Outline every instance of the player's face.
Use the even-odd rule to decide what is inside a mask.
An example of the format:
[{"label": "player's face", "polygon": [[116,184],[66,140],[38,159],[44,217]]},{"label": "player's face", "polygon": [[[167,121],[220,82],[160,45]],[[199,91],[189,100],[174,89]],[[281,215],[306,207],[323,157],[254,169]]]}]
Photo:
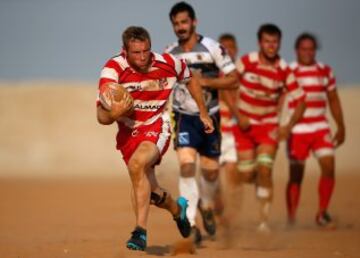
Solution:
[{"label": "player's face", "polygon": [[132,67],[136,70],[140,71],[141,72],[147,72],[148,69],[151,61],[151,51],[150,42],[147,40],[143,41],[137,40],[133,40],[128,43],[128,47],[125,51],[126,56],[127,60]]},{"label": "player's face", "polygon": [[180,12],[174,16],[172,18],[172,23],[174,31],[176,35],[180,41],[186,41],[191,37],[193,33],[195,33],[196,24],[196,20],[191,19],[188,13],[189,12],[183,11],[185,12]]},{"label": "player's face", "polygon": [[311,65],[315,62],[316,54],[316,47],[313,41],[309,39],[305,39],[301,41],[296,51],[298,62],[303,65]]},{"label": "player's face", "polygon": [[220,43],[226,50],[228,54],[233,61],[236,59],[238,49],[237,48],[236,42],[230,39],[224,39],[226,40],[221,40]]},{"label": "player's face", "polygon": [[278,35],[266,34],[268,33],[263,33],[259,42],[260,51],[263,55],[266,58],[270,60],[277,58],[280,47],[280,39]]}]

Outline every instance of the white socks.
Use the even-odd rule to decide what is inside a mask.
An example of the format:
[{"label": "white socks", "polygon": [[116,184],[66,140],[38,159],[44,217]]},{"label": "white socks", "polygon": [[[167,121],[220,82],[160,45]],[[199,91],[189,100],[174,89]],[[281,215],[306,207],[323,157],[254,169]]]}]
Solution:
[{"label": "white socks", "polygon": [[179,187],[180,195],[187,199],[188,203],[187,216],[191,226],[195,226],[195,220],[199,198],[199,189],[195,177],[181,177],[180,175],[179,182]]},{"label": "white socks", "polygon": [[205,208],[212,207],[213,205],[215,195],[219,186],[219,178],[213,181],[209,181],[204,178],[202,174],[200,177],[200,185],[201,199],[202,207]]}]

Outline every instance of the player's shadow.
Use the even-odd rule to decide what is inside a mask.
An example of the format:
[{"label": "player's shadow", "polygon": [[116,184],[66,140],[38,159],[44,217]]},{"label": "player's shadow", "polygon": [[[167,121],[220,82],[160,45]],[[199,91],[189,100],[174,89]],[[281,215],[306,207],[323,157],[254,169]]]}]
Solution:
[{"label": "player's shadow", "polygon": [[146,253],[151,255],[162,256],[166,256],[170,255],[170,247],[169,245],[163,246],[159,246],[153,245],[155,246],[150,246],[146,248]]}]

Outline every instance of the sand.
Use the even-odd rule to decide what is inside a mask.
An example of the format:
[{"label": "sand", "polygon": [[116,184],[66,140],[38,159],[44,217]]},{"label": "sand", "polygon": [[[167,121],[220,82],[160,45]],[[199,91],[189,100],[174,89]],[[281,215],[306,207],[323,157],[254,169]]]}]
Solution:
[{"label": "sand", "polygon": [[[170,255],[173,244],[181,239],[171,216],[164,211],[152,208],[148,227],[149,246],[145,252],[133,252],[125,249],[124,244],[134,226],[134,218],[129,197],[130,183],[120,156],[114,149],[115,126],[98,126],[95,117],[95,106],[96,86],[77,83],[43,81],[30,83],[3,82],[0,90],[0,258],[44,258],[67,257],[71,258],[112,257],[154,257]],[[317,206],[317,183],[319,172],[315,161],[311,159],[308,164],[299,211],[297,225],[291,229],[286,226],[286,216],[284,191],[287,177],[287,164],[282,146],[274,169],[275,195],[271,216],[272,232],[268,235],[255,232],[257,217],[257,208],[252,185],[244,188],[238,201],[238,215],[232,224],[231,241],[220,232],[216,242],[206,238],[202,247],[196,250],[196,257],[299,257],[360,257],[360,201],[357,197],[360,180],[357,149],[360,144],[360,119],[356,107],[360,94],[360,88],[344,88],[339,91],[343,103],[347,128],[347,142],[337,153],[337,185],[330,209],[339,227],[333,231],[319,230],[313,221]],[[174,153],[170,149],[158,171],[159,181],[176,196],[178,170]],[[180,257],[195,257],[191,254]]]}]

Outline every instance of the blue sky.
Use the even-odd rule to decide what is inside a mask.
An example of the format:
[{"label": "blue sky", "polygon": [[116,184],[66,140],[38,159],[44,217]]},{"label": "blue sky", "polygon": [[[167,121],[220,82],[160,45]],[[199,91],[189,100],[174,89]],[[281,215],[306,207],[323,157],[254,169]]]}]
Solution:
[{"label": "blue sky", "polygon": [[[176,40],[168,16],[171,6],[178,1],[162,0],[102,0],[0,0],[0,80],[18,80],[41,79],[74,80],[96,81],[101,68],[106,60],[118,52],[121,46],[121,33],[128,25],[140,25],[146,27],[152,35],[153,50],[161,52],[167,44]],[[263,22],[274,22],[282,28],[284,35],[281,53],[286,60],[290,61],[294,59],[293,42],[297,35],[304,31],[313,32],[319,37],[322,47],[318,55],[318,59],[333,66],[340,84],[360,84],[360,53],[358,49],[360,45],[360,1],[354,0],[241,0],[197,0],[188,2],[194,6],[199,21],[198,32],[206,36],[216,38],[223,32],[233,32],[237,37],[242,54],[257,49],[256,31]]]}]

